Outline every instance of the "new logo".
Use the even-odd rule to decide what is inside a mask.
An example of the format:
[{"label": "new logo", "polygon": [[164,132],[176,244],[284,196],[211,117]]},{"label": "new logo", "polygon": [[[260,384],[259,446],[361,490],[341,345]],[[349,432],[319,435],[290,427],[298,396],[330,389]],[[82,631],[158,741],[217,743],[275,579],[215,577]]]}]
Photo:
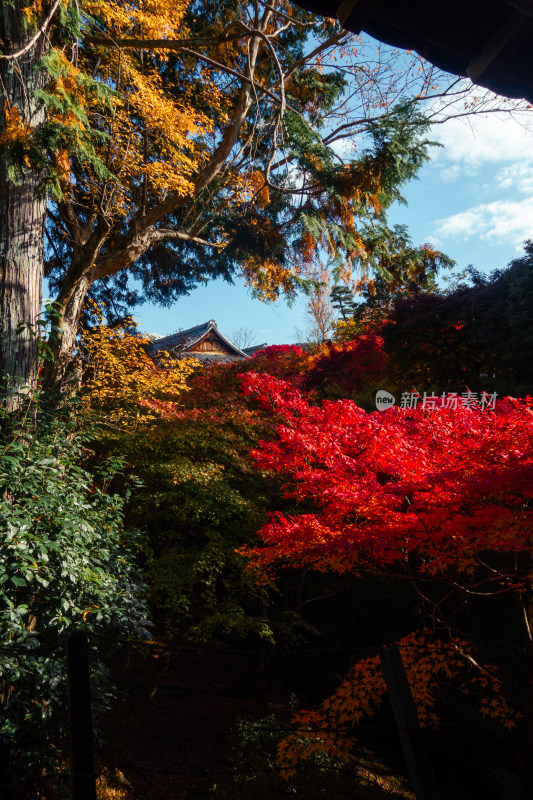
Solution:
[{"label": "new logo", "polygon": [[390,407],[395,404],[395,397],[388,392],[383,390],[379,390],[376,394],[375,403],[376,401],[376,407],[380,412]]}]

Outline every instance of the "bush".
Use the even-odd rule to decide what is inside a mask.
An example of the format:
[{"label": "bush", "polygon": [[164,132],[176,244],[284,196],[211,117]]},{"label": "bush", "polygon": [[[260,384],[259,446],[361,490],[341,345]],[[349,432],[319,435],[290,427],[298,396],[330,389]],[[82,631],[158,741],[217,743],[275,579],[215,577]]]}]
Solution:
[{"label": "bush", "polygon": [[[66,766],[67,699],[64,648],[65,637],[78,627],[98,635],[111,629],[125,632],[143,624],[144,609],[138,598],[140,582],[133,564],[132,537],[123,530],[123,498],[107,493],[108,482],[120,466],[119,461],[101,463],[96,479],[83,466],[89,455],[87,437],[81,436],[71,417],[48,416],[44,411],[31,409],[37,420],[30,425],[28,417],[19,423],[0,448],[0,516],[2,528],[0,578],[0,670],[2,715],[0,726],[4,755],[8,757],[12,773],[24,777],[20,787],[21,797],[27,789],[31,798],[62,796],[55,773]],[[110,698],[103,660],[93,652],[95,707],[105,708]]]}]

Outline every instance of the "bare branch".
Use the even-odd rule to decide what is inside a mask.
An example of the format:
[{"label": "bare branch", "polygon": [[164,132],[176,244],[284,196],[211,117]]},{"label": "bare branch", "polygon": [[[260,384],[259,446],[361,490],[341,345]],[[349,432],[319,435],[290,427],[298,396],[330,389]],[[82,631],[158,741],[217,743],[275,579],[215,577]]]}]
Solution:
[{"label": "bare branch", "polygon": [[[344,38],[350,38],[346,31],[341,30],[319,45],[312,51],[304,56],[296,60],[292,66],[284,75],[284,79],[286,82],[292,74],[302,66],[309,63],[312,59],[332,46],[340,44],[341,40]],[[278,82],[274,83],[272,88],[277,87]]]},{"label": "bare branch", "polygon": [[303,23],[299,21],[294,18],[270,5],[262,0],[260,0],[261,4],[267,9],[271,11],[277,16],[279,16],[287,20],[294,25],[303,29],[311,27],[313,23]]},{"label": "bare branch", "polygon": [[[284,102],[268,89],[250,78],[245,76],[230,68],[202,54],[196,52],[187,48],[180,48],[180,51],[184,53],[200,60],[215,68],[230,74],[253,87],[255,89],[264,93],[278,104],[280,105]],[[260,34],[256,33],[256,37]]]}]

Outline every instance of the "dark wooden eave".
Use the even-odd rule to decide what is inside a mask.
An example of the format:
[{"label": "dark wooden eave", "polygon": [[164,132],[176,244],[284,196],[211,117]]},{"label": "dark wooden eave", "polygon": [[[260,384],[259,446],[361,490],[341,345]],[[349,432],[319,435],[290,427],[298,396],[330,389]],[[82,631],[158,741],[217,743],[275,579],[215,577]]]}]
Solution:
[{"label": "dark wooden eave", "polygon": [[364,31],[375,38],[395,47],[414,50],[441,69],[460,76],[469,77],[474,82],[504,96],[526,99],[533,104],[533,0],[346,0],[330,2],[326,0],[295,0],[301,7],[327,17],[335,16],[347,30],[357,33]]}]

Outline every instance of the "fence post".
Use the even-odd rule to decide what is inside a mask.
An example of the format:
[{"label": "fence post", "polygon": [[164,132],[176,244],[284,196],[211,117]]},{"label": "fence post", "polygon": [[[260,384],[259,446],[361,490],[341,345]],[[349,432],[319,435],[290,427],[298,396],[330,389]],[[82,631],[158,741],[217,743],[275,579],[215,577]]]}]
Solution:
[{"label": "fence post", "polygon": [[384,647],[380,652],[380,657],[397,726],[412,786],[417,800],[439,800],[439,793],[412,695],[398,646]]},{"label": "fence post", "polygon": [[96,800],[96,788],[94,759],[90,681],[89,659],[87,633],[80,630],[70,634],[67,640],[67,662],[71,741],[71,776],[72,800]]}]

